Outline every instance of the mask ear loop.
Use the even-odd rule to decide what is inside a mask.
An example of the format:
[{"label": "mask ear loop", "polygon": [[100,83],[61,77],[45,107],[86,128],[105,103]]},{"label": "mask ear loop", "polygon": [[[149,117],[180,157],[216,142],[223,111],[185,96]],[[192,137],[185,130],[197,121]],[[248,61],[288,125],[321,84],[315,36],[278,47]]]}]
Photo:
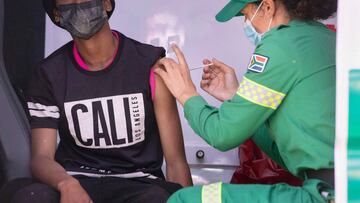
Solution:
[{"label": "mask ear loop", "polygon": [[273,20],[273,16],[270,20],[270,22],[268,26],[268,30],[266,31],[269,31]]},{"label": "mask ear loop", "polygon": [[251,23],[255,17],[263,4],[264,1],[262,1],[258,7],[250,21]]}]

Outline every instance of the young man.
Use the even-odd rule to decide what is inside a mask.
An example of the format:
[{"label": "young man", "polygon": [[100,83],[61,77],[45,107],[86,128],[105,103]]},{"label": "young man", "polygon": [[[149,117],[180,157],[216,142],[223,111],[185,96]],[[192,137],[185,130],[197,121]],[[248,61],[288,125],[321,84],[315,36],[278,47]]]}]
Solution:
[{"label": "young man", "polygon": [[[32,154],[31,167],[34,178],[41,183],[35,182],[17,191],[10,201],[21,202],[90,202],[165,202],[171,194],[183,186],[188,186],[192,184],[188,165],[185,157],[181,127],[175,100],[159,77],[155,76],[151,69],[165,54],[164,49],[140,43],[110,29],[108,18],[113,11],[115,2],[111,0],[43,0],[46,11],[55,24],[67,30],[74,39],[56,51],[42,62],[36,70],[27,92],[27,102],[31,118],[32,136]],[[166,181],[161,170],[164,155],[166,163]],[[60,142],[57,148],[57,130],[60,136]]]}]

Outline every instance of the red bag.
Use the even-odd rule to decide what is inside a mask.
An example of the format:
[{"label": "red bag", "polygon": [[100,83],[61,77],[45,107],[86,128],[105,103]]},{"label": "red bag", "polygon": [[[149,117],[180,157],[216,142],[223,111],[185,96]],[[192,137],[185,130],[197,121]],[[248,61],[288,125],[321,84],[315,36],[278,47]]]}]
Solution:
[{"label": "red bag", "polygon": [[267,184],[286,183],[290,185],[296,186],[300,186],[303,184],[303,180],[297,178],[277,164],[263,152],[255,144],[252,140],[248,140],[239,147],[240,166],[235,171],[232,178],[231,183],[240,184]]}]

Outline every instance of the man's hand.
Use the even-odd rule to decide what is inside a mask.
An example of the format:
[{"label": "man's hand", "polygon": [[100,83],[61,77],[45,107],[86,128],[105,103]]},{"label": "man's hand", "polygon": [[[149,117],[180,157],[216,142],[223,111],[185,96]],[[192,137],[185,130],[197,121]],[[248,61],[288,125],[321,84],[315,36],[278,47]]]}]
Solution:
[{"label": "man's hand", "polygon": [[63,181],[59,183],[58,187],[58,191],[59,189],[61,195],[61,199],[60,202],[63,203],[93,203],[93,202],[87,193],[82,187],[78,181],[79,180],[77,180],[73,178],[69,178],[69,179]]},{"label": "man's hand", "polygon": [[202,78],[200,85],[203,90],[207,92],[218,100],[223,101],[231,99],[235,94],[239,86],[239,85],[234,69],[215,59],[211,61],[207,59],[203,60],[204,65],[212,63],[213,65],[204,68]]},{"label": "man's hand", "polygon": [[198,94],[194,85],[191,79],[190,72],[184,56],[181,50],[174,44],[172,47],[178,59],[179,63],[177,63],[173,60],[168,58],[164,58],[158,61],[158,67],[153,70],[157,74],[161,77],[169,90],[178,101],[183,105],[184,105],[187,100],[193,96],[197,96]]}]

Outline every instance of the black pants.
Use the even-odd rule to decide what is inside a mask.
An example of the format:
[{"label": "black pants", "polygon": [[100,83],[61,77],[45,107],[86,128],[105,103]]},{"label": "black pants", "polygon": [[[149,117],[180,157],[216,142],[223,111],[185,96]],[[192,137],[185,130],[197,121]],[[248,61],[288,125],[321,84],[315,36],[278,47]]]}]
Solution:
[{"label": "black pants", "polygon": [[[165,203],[171,194],[182,188],[179,184],[171,183],[161,179],[137,178],[130,179],[110,177],[102,178],[95,178],[80,176],[82,177],[76,177],[82,186],[87,192],[94,203]],[[60,193],[51,187],[45,184],[34,181],[36,180],[25,178],[27,179],[17,179],[7,184],[0,192],[0,203],[60,203]]]}]

